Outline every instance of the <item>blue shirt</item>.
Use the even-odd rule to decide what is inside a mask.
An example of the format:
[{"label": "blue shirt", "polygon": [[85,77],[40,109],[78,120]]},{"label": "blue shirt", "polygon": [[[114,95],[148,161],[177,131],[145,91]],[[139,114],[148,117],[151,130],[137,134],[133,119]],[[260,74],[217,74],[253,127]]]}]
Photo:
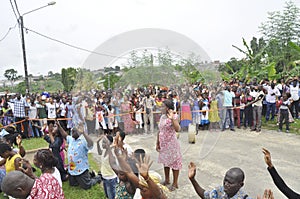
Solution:
[{"label": "blue shirt", "polygon": [[[217,187],[212,190],[205,191],[204,194],[205,199],[245,199],[245,196],[248,196],[244,191],[240,189],[233,197],[229,198],[225,192],[224,191],[224,187],[222,186],[218,186],[220,187]],[[246,199],[253,199],[250,197],[246,197]]]},{"label": "blue shirt", "polygon": [[226,90],[223,91],[224,97],[224,102],[223,106],[226,107],[231,107],[232,105],[233,98],[235,97],[234,93],[232,93]]},{"label": "blue shirt", "polygon": [[89,169],[88,156],[88,151],[92,149],[92,147],[88,148],[87,142],[82,134],[76,140],[71,136],[67,136],[68,149],[68,162],[69,162],[68,166],[68,170],[71,176],[72,175],[79,175],[81,174],[88,169]]}]

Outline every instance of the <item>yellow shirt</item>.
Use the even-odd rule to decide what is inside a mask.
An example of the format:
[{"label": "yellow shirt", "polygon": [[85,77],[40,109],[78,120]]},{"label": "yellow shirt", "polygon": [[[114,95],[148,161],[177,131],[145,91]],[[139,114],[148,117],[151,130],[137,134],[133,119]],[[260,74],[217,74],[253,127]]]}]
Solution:
[{"label": "yellow shirt", "polygon": [[111,179],[117,177],[115,173],[112,169],[109,163],[109,156],[107,155],[106,157],[102,157],[101,168],[101,173],[104,179]]},{"label": "yellow shirt", "polygon": [[15,164],[14,166],[15,160],[15,159],[20,158],[21,158],[21,155],[18,153],[16,154],[12,157],[7,159],[5,164],[6,172],[7,173],[8,173],[15,170]]}]

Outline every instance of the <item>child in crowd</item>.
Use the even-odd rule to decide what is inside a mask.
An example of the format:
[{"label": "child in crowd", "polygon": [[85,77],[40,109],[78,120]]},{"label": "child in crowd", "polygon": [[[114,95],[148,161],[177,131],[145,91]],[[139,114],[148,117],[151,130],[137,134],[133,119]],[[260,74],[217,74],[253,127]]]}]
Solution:
[{"label": "child in crowd", "polygon": [[283,94],[282,101],[282,103],[279,108],[280,112],[279,119],[279,132],[282,132],[283,120],[285,120],[286,128],[286,133],[289,133],[289,107],[291,104],[291,103],[289,99],[290,96],[287,94]]}]

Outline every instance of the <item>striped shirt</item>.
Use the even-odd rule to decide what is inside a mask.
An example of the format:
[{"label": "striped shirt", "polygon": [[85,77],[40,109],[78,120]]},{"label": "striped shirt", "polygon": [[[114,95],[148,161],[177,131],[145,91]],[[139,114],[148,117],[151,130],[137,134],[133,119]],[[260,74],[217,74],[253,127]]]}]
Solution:
[{"label": "striped shirt", "polygon": [[19,99],[21,100],[15,99],[14,102],[14,113],[13,111],[14,117],[18,117],[22,118],[26,116],[25,108],[29,106],[28,105],[24,99]]}]

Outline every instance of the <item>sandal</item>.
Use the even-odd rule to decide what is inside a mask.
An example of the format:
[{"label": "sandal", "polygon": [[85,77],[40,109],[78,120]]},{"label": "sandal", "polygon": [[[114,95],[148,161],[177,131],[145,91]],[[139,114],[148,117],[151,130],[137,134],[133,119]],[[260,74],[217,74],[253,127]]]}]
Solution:
[{"label": "sandal", "polygon": [[173,185],[172,185],[168,187],[169,191],[171,191],[171,192],[176,190],[177,189],[179,188],[177,187],[176,187]]},{"label": "sandal", "polygon": [[165,181],[161,184],[165,186],[170,185],[170,182],[167,182]]}]

